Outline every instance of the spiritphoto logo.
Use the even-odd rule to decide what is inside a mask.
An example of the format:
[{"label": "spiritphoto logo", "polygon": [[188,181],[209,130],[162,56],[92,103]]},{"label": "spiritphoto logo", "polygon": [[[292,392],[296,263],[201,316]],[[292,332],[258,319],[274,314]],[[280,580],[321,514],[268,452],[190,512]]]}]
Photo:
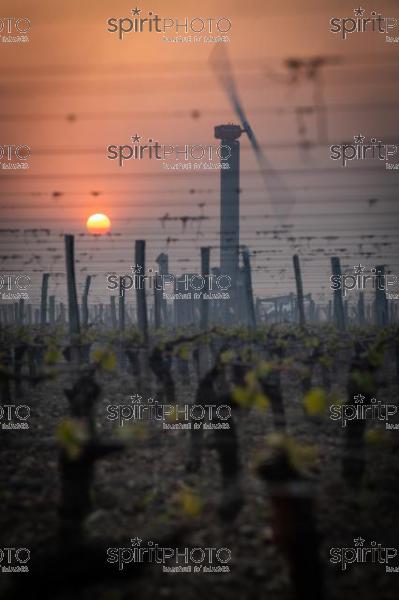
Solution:
[{"label": "spiritphoto logo", "polygon": [[353,273],[345,273],[341,275],[331,275],[330,280],[331,284],[330,287],[333,291],[338,290],[342,290],[344,298],[349,291],[358,290],[358,291],[377,290],[385,292],[388,299],[399,299],[399,294],[389,291],[393,288],[398,287],[399,281],[398,276],[390,273],[387,274],[374,267],[368,269],[360,263],[353,267]]},{"label": "spiritphoto logo", "polygon": [[336,421],[340,421],[343,428],[347,426],[348,421],[361,420],[365,421],[384,422],[386,429],[399,429],[399,424],[389,423],[390,418],[397,414],[398,408],[396,404],[387,404],[379,401],[374,397],[368,401],[365,396],[359,393],[353,397],[353,403],[337,404],[330,406],[330,419]]},{"label": "spiritphoto logo", "polygon": [[[393,33],[397,30],[398,24],[398,20],[393,17],[387,17],[377,11],[373,10],[368,14],[365,9],[360,6],[353,10],[354,17],[334,17],[330,19],[330,31],[335,34],[339,35],[343,40],[347,40],[350,35],[357,33],[366,33],[370,32],[374,33],[385,34]],[[393,36],[386,35],[386,42],[397,41],[394,39],[387,39]]]},{"label": "spiritphoto logo", "polygon": [[179,429],[185,430],[198,429],[229,429],[229,423],[227,422],[231,417],[231,407],[227,405],[191,404],[190,403],[173,405],[160,403],[151,397],[145,399],[138,394],[130,395],[130,402],[123,404],[114,404],[108,405],[106,411],[108,420],[117,422],[120,427],[124,426],[126,422],[153,421],[162,422],[164,429],[176,430]]},{"label": "spiritphoto logo", "polygon": [[212,274],[203,275],[196,273],[190,274],[186,273],[179,276],[170,273],[166,274],[161,274],[148,267],[147,274],[141,273],[142,267],[138,265],[131,266],[132,274],[128,274],[118,275],[114,273],[107,275],[107,289],[112,290],[119,289],[119,296],[125,295],[125,291],[144,289],[157,290],[162,293],[163,300],[198,300],[202,299],[207,300],[222,300],[229,299],[230,295],[227,291],[231,288],[231,276],[222,274]]},{"label": "spiritphoto logo", "polygon": [[360,536],[354,539],[354,547],[330,548],[330,562],[333,564],[341,564],[341,571],[346,571],[349,565],[358,564],[377,564],[385,566],[385,572],[399,572],[399,567],[388,564],[397,556],[398,550],[392,547],[385,547],[375,541],[371,541],[369,545],[366,545],[366,540]]},{"label": "spiritphoto logo", "polygon": [[13,301],[22,299],[25,300],[30,300],[27,291],[30,286],[30,278],[27,274],[20,272],[16,273],[0,273],[0,299],[6,301]]},{"label": "spiritphoto logo", "polygon": [[29,429],[28,420],[30,416],[30,407],[26,405],[2,404],[4,405],[0,405],[0,428],[3,430],[14,430]]},{"label": "spiritphoto logo", "polygon": [[230,158],[231,154],[230,146],[224,145],[205,145],[197,144],[193,145],[185,144],[173,145],[167,144],[162,144],[152,138],[148,138],[147,143],[141,143],[142,136],[135,134],[131,139],[131,144],[116,145],[114,144],[107,146],[107,159],[116,161],[119,167],[125,166],[125,162],[130,161],[153,160],[162,161],[162,167],[168,170],[229,169],[229,164],[225,162]]},{"label": "spiritphoto logo", "polygon": [[112,17],[107,20],[107,31],[114,35],[122,41],[126,35],[146,33],[162,35],[163,41],[168,42],[203,43],[212,43],[229,42],[230,38],[226,34],[231,31],[232,24],[229,18],[223,17],[207,17],[201,16],[171,17],[160,16],[152,11],[145,13],[139,8],[135,7],[129,16],[117,17]]},{"label": "spiritphoto logo", "polygon": [[336,161],[340,161],[342,167],[346,167],[348,162],[355,160],[380,160],[386,162],[386,170],[399,170],[399,163],[395,162],[393,163],[389,162],[393,157],[396,161],[398,157],[398,146],[391,144],[385,144],[376,138],[371,138],[369,143],[365,143],[366,137],[360,134],[353,137],[354,143],[346,143],[330,146],[330,158]]},{"label": "spiritphoto logo", "polygon": [[0,549],[0,569],[2,573],[24,573],[29,572],[29,568],[27,564],[30,559],[30,550],[26,548],[5,547]]},{"label": "spiritphoto logo", "polygon": [[3,43],[26,43],[30,41],[27,34],[30,30],[31,24],[30,19],[23,17],[4,17],[0,19],[0,41]]},{"label": "spiritphoto logo", "polygon": [[25,145],[13,145],[10,144],[6,145],[0,145],[0,169],[12,169],[16,170],[21,169],[28,169],[29,167],[28,160],[30,156],[30,150],[29,146]]},{"label": "spiritphoto logo", "polygon": [[[151,540],[147,542],[147,545],[142,545],[143,540],[137,537],[130,539],[130,546],[124,547],[111,547],[107,549],[107,562],[118,567],[118,571],[123,571],[128,564],[135,563],[148,563],[161,566],[163,572],[178,573],[230,573],[231,552],[230,548],[204,547],[163,547]],[[167,562],[175,563],[168,567]]]}]

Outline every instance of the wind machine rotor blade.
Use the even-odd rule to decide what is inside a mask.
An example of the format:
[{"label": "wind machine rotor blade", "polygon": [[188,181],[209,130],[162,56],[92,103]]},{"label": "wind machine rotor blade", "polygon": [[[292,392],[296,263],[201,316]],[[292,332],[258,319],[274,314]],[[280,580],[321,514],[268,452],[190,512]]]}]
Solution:
[{"label": "wind machine rotor blade", "polygon": [[210,64],[215,74],[226,93],[239,119],[244,130],[246,131],[249,124],[246,116],[238,96],[229,58],[226,50],[220,46],[215,46],[210,56]]},{"label": "wind machine rotor blade", "polygon": [[239,119],[243,129],[247,134],[251,145],[254,152],[267,190],[269,194],[273,210],[277,217],[283,219],[289,215],[295,203],[295,198],[279,174],[264,153],[250,125],[239,97],[236,86],[235,81],[230,62],[226,49],[222,46],[216,46],[211,53],[210,60],[210,64],[215,74],[219,80],[229,99],[231,104]]}]

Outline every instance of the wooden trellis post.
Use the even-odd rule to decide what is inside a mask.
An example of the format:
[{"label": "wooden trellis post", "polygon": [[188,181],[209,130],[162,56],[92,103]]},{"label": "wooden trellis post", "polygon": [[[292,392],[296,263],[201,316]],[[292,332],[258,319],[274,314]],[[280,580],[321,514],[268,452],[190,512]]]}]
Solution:
[{"label": "wooden trellis post", "polygon": [[256,318],[254,302],[253,294],[252,281],[252,277],[249,252],[248,248],[244,248],[242,252],[243,262],[243,267],[244,283],[246,303],[248,318],[248,324],[251,329],[256,329]]},{"label": "wooden trellis post", "polygon": [[[210,263],[210,247],[201,247],[201,274],[205,281],[205,285],[202,291],[204,295],[204,293],[209,293],[209,285]],[[207,329],[209,322],[209,300],[205,300],[201,295],[200,310],[200,325],[201,329]]]},{"label": "wooden trellis post", "polygon": [[117,320],[116,307],[115,296],[111,296],[110,299],[110,308],[111,324],[113,329],[117,329]]},{"label": "wooden trellis post", "polygon": [[315,302],[310,296],[309,307],[309,320],[313,322],[314,320],[315,322],[315,313],[316,311]]},{"label": "wooden trellis post", "polygon": [[[163,296],[163,292],[165,291],[164,286],[164,278],[161,278],[162,283],[160,293],[161,318],[161,322],[163,320],[164,324],[168,324],[168,311],[167,300]],[[168,275],[168,255],[161,253],[156,259],[156,261],[159,266],[159,275],[165,276]]]},{"label": "wooden trellis post", "polygon": [[376,277],[375,300],[375,322],[377,326],[384,327],[388,324],[388,304],[386,296],[385,275],[385,268],[382,264],[376,267]]},{"label": "wooden trellis post", "polygon": [[295,297],[293,293],[292,292],[289,294],[290,308],[290,313],[291,321],[294,322],[295,320]]},{"label": "wooden trellis post", "polygon": [[[146,300],[145,279],[140,277],[140,285],[136,288],[137,308],[137,314],[138,326],[146,342],[148,339],[148,326],[147,307]],[[145,240],[136,240],[135,245],[135,263],[136,267],[140,267],[140,274],[145,275]]]},{"label": "wooden trellis post", "polygon": [[84,328],[87,328],[89,320],[88,299],[91,281],[91,275],[87,275],[86,277],[83,295],[82,298],[82,324]]},{"label": "wooden trellis post", "polygon": [[65,305],[62,301],[59,306],[60,313],[59,316],[60,321],[62,324],[65,323]]},{"label": "wooden trellis post", "polygon": [[157,282],[155,279],[154,288],[154,326],[156,330],[160,328],[161,326],[161,306],[162,294],[162,290],[158,289],[157,286]]},{"label": "wooden trellis post", "polygon": [[123,278],[121,275],[119,278],[119,330],[124,332],[125,328],[125,290],[122,284],[123,282]]},{"label": "wooden trellis post", "polygon": [[299,314],[299,324],[304,327],[305,324],[305,313],[304,309],[303,288],[300,266],[299,258],[296,253],[293,257],[293,263],[295,275],[297,295],[297,302]]},{"label": "wooden trellis post", "polygon": [[79,310],[77,297],[75,273],[74,254],[74,236],[70,234],[66,234],[64,237],[65,241],[66,265],[67,283],[68,305],[69,327],[70,335],[80,335],[80,327]]},{"label": "wooden trellis post", "polygon": [[45,325],[47,316],[47,300],[48,288],[49,274],[45,272],[42,277],[41,297],[40,316],[40,321],[41,325]]},{"label": "wooden trellis post", "polygon": [[[334,309],[334,316],[335,322],[339,330],[346,330],[344,307],[341,287],[334,290],[334,297],[333,295],[334,303],[333,302]],[[342,282],[341,275],[341,268],[340,261],[338,257],[331,257],[332,276],[339,278]]]},{"label": "wooden trellis post", "polygon": [[55,296],[53,295],[52,294],[49,298],[49,320],[50,324],[54,324],[55,322]]}]

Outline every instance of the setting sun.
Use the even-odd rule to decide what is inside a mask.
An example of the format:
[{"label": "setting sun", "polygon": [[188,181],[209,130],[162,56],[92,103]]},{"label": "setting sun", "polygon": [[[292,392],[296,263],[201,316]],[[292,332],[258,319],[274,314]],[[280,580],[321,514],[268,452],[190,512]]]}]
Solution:
[{"label": "setting sun", "polygon": [[89,217],[86,223],[86,226],[89,232],[95,234],[104,234],[108,232],[111,228],[111,224],[110,220],[106,215],[97,213],[99,214],[94,214]]}]

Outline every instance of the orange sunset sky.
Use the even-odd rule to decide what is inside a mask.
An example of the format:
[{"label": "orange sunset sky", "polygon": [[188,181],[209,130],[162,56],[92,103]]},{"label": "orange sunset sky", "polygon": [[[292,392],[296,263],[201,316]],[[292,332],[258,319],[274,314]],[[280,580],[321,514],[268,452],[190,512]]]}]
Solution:
[{"label": "orange sunset sky", "polygon": [[[123,1],[69,2],[4,0],[0,17],[25,17],[31,20],[28,43],[1,43],[1,144],[29,145],[31,152],[28,170],[0,171],[1,269],[31,272],[34,283],[32,298],[37,303],[41,272],[50,272],[50,294],[64,295],[63,233],[75,233],[79,290],[88,272],[96,276],[91,300],[106,300],[105,276],[108,271],[128,272],[133,263],[134,239],[146,239],[148,267],[160,252],[168,252],[172,272],[198,271],[200,246],[212,246],[211,261],[214,267],[219,263],[219,171],[168,172],[154,160],[130,161],[122,168],[106,157],[108,144],[128,144],[135,134],[167,144],[215,144],[214,125],[237,121],[225,93],[208,63],[214,43],[182,43],[165,41],[163,35],[145,32],[128,34],[122,42],[107,30],[107,19],[131,16],[132,8],[174,19],[201,17],[226,18],[232,22],[226,47],[233,67],[238,90],[250,122],[269,159],[296,198],[295,208],[282,225],[271,211],[270,197],[245,134],[241,138],[241,242],[251,248],[255,293],[261,297],[294,291],[291,257],[296,251],[301,256],[305,288],[322,302],[329,300],[329,256],[340,255],[345,269],[362,260],[364,264],[385,264],[398,271],[398,171],[388,172],[379,161],[357,161],[344,169],[330,158],[329,146],[347,141],[359,134],[393,144],[399,139],[397,122],[399,43],[386,43],[383,36],[371,33],[352,35],[346,41],[328,31],[332,17],[351,17],[356,6],[346,0],[330,2],[317,0],[179,1],[151,1],[132,3]],[[100,238],[86,235],[86,220],[92,213],[105,213],[112,222],[111,236]],[[313,77],[302,69],[297,76],[287,65],[287,59],[307,60],[320,57],[323,65]],[[397,0],[374,3],[385,16],[399,17]],[[318,117],[324,117],[325,138],[321,140]],[[376,7],[372,2],[361,2],[367,14]],[[186,217],[208,217],[202,220],[187,221]]]}]

